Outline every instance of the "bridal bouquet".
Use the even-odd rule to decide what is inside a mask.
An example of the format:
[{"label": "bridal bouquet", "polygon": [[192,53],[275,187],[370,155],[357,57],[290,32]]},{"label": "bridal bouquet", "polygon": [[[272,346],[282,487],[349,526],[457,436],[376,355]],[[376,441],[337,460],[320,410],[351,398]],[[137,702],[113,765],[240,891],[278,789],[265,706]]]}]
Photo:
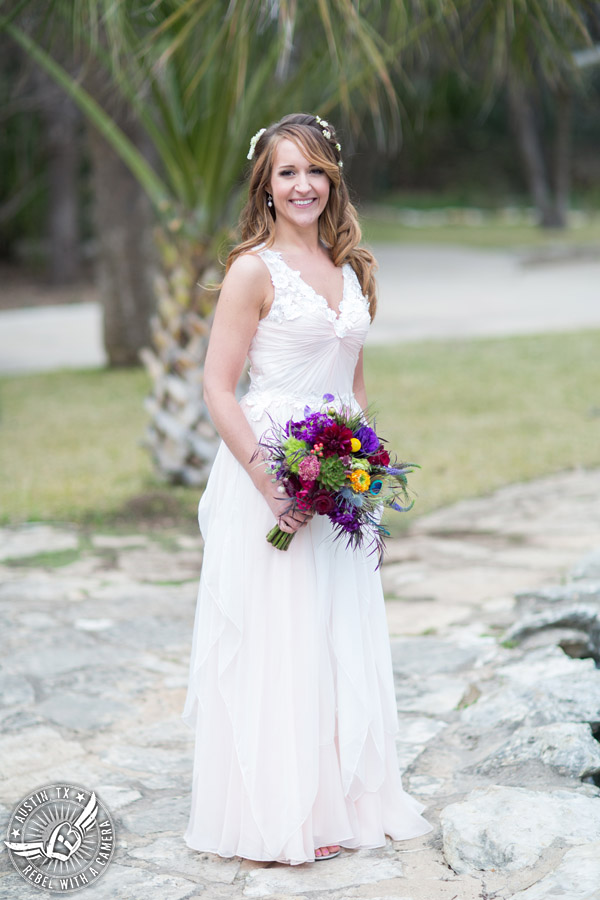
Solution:
[{"label": "bridal bouquet", "polygon": [[[328,516],[333,525],[336,538],[345,538],[348,546],[359,547],[368,539],[382,564],[385,537],[390,533],[379,523],[383,505],[403,512],[411,509],[414,501],[409,503],[407,476],[419,465],[392,461],[382,439],[375,432],[372,421],[362,412],[352,412],[344,407],[339,411],[329,405],[335,400],[333,394],[325,394],[323,410],[313,411],[307,405],[302,421],[289,420],[283,425],[274,424],[258,442],[274,480],[279,482],[279,491],[292,499],[292,509]],[[275,525],[267,535],[267,540],[278,549],[287,550],[294,535]]]}]

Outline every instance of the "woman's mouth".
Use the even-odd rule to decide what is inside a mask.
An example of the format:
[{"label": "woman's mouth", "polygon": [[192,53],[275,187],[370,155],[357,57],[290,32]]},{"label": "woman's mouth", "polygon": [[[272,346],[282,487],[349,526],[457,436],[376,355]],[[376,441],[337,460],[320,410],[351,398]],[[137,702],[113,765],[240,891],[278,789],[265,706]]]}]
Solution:
[{"label": "woman's mouth", "polygon": [[292,199],[291,201],[296,207],[302,208],[306,207],[310,205],[314,202],[316,198],[311,198],[309,199]]}]

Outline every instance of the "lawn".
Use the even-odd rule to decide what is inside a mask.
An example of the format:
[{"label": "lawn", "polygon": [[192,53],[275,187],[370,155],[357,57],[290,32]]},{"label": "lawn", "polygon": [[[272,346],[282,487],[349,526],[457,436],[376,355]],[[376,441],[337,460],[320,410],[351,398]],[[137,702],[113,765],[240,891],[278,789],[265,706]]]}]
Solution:
[{"label": "lawn", "polygon": [[415,208],[415,224],[406,224],[406,209],[380,205],[365,209],[361,215],[361,223],[364,239],[371,245],[378,243],[393,243],[448,244],[468,247],[514,249],[520,251],[557,253],[580,253],[584,251],[598,257],[600,244],[600,215],[573,214],[575,220],[572,227],[564,230],[542,229],[528,221],[516,210],[514,218],[500,212],[460,209],[431,211],[432,219],[425,218],[418,224],[420,215],[428,212]]},{"label": "lawn", "polygon": [[[600,466],[600,330],[569,334],[415,343],[366,349],[366,373],[369,398],[378,415],[378,429],[400,456],[423,466],[412,480],[418,495],[415,509],[398,523],[461,498],[486,494],[501,485],[581,466]],[[195,529],[198,490],[168,487],[155,476],[149,457],[141,445],[146,419],[142,401],[148,389],[147,373],[140,369],[49,373],[0,379],[2,440],[0,446],[0,506],[3,523],[29,520],[72,521],[105,527],[140,527],[164,520]]]}]

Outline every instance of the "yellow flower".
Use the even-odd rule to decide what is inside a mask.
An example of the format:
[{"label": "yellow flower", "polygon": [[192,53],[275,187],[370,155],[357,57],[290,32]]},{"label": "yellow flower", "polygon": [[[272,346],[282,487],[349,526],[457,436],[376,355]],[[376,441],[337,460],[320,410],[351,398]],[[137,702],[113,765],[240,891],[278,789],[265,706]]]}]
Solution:
[{"label": "yellow flower", "polygon": [[353,489],[357,492],[363,492],[369,489],[371,480],[369,474],[363,470],[357,470],[352,472],[349,476]]},{"label": "yellow flower", "polygon": [[353,437],[351,440],[351,451],[353,452],[357,452],[361,447],[361,443],[359,439]]}]

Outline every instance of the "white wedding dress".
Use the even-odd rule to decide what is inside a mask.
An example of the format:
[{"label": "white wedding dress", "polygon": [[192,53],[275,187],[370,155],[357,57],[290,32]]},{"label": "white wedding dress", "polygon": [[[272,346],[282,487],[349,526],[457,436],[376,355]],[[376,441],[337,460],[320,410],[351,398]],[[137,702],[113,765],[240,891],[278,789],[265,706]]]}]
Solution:
[{"label": "white wedding dress", "polygon": [[[420,814],[425,807],[402,790],[394,737],[399,731],[386,613],[376,555],[346,549],[344,541],[332,541],[332,526],[325,516],[316,516],[296,534],[287,552],[273,548],[264,538],[275,523],[272,511],[225,444],[221,444],[198,510],[205,546],[194,629],[188,692],[182,719],[196,731],[191,813],[184,838],[189,847],[222,855],[299,864],[315,859],[315,847],[338,844],[346,848],[384,847],[387,835],[398,841],[425,834],[432,828]],[[260,321],[249,349],[251,387],[239,403],[258,438],[270,427],[269,415],[279,422],[302,418],[306,403],[318,409],[326,392],[358,409],[352,390],[355,365],[369,328],[368,306],[351,265],[343,267],[344,290],[339,315],[274,250],[258,250],[270,271],[275,293],[270,313]]]}]

